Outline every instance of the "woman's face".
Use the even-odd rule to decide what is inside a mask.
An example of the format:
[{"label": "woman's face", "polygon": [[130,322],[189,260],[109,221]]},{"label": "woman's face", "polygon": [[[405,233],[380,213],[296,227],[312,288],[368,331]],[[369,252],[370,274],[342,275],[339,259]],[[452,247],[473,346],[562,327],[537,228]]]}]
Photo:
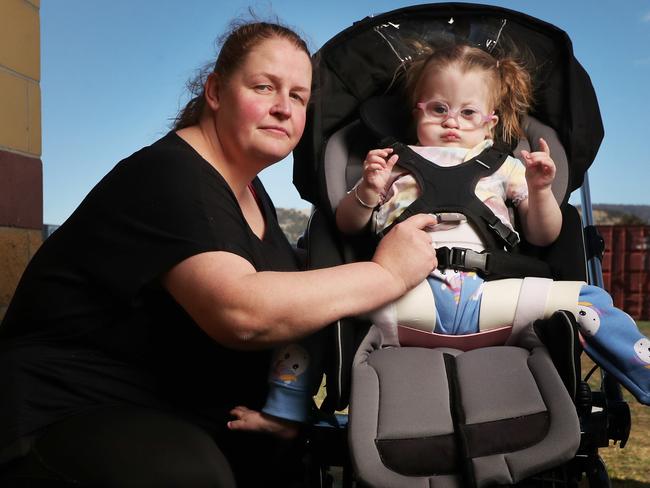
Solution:
[{"label": "woman's face", "polygon": [[304,130],[307,104],[310,94],[312,70],[309,56],[291,42],[281,38],[273,38],[260,43],[249,52],[241,66],[219,85],[215,121],[219,142],[227,159],[236,165],[249,160],[264,167],[283,159],[295,148]]}]

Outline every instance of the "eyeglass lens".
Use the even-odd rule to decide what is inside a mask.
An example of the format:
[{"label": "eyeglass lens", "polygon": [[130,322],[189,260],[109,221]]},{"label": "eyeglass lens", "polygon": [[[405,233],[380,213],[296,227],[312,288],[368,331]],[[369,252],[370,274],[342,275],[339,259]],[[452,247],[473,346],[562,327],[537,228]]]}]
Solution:
[{"label": "eyeglass lens", "polygon": [[481,126],[487,118],[477,109],[472,107],[464,107],[456,111],[451,111],[448,105],[443,102],[435,101],[431,101],[424,104],[424,112],[429,116],[440,121],[441,123],[450,118],[453,118],[459,125],[476,128]]}]

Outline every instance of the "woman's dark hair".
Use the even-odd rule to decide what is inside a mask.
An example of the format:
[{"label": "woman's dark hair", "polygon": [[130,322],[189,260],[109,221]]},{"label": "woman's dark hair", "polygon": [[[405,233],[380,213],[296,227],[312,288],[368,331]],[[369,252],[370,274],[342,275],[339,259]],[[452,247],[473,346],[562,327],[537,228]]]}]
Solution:
[{"label": "woman's dark hair", "polygon": [[226,80],[241,66],[249,52],[263,41],[271,39],[285,39],[310,56],[309,50],[305,41],[293,30],[276,22],[240,21],[232,22],[229,30],[220,39],[221,48],[214,65],[202,70],[196,77],[188,82],[188,89],[192,98],[178,114],[174,120],[172,130],[178,130],[198,123],[205,106],[204,85],[210,73],[218,73],[220,80]]}]

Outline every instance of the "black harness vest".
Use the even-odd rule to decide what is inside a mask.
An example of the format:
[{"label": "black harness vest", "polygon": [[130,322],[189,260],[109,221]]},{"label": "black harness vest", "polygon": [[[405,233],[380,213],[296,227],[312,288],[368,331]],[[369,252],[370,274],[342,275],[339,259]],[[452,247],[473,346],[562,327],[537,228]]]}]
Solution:
[{"label": "black harness vest", "polygon": [[456,166],[442,167],[423,158],[404,144],[397,142],[390,145],[399,156],[398,164],[412,174],[421,189],[421,196],[410,204],[394,222],[381,233],[382,235],[389,231],[393,226],[415,214],[424,213],[438,214],[445,213],[462,213],[484,242],[486,250],[480,253],[464,248],[437,248],[437,255],[440,268],[451,268],[459,270],[475,271],[487,279],[533,276],[542,277],[552,277],[550,269],[546,263],[531,257],[516,253],[519,238],[517,234],[502,222],[475,194],[475,188],[480,179],[491,175],[499,169],[509,154],[508,148],[497,145],[485,150],[477,156]]}]

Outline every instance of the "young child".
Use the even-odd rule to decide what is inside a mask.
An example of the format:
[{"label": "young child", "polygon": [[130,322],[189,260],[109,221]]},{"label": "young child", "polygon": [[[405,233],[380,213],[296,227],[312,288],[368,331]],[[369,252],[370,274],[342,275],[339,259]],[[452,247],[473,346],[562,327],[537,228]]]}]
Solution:
[{"label": "young child", "polygon": [[[493,144],[495,137],[509,143],[522,134],[520,121],[529,108],[532,100],[532,84],[528,72],[512,58],[496,59],[485,51],[464,45],[456,45],[435,51],[410,66],[406,80],[406,93],[410,94],[418,145],[408,149],[438,166],[449,167],[471,160]],[[484,282],[477,273],[448,269],[436,269],[428,279],[397,302],[374,313],[371,319],[382,331],[385,343],[397,344],[397,324],[441,334],[469,334],[512,324],[517,299],[523,280],[513,279]],[[643,403],[650,403],[650,341],[641,334],[630,316],[613,307],[612,299],[603,289],[578,282],[557,282],[550,285],[544,317],[559,309],[571,310],[577,318],[584,347],[588,354],[609,371]],[[523,162],[510,157],[491,175],[479,180],[474,192],[507,227],[514,231],[506,201],[516,208],[521,224],[521,230],[531,244],[544,247],[554,242],[561,230],[562,215],[551,188],[555,175],[555,168],[547,142],[540,138],[538,152],[522,151]],[[343,233],[358,233],[369,228],[378,233],[385,230],[421,193],[415,177],[399,166],[399,157],[389,148],[370,150],[364,162],[362,178],[340,203],[336,212],[336,224]],[[440,214],[439,221],[430,231],[434,247],[460,247],[481,252],[485,247],[480,236],[460,213]]]}]

